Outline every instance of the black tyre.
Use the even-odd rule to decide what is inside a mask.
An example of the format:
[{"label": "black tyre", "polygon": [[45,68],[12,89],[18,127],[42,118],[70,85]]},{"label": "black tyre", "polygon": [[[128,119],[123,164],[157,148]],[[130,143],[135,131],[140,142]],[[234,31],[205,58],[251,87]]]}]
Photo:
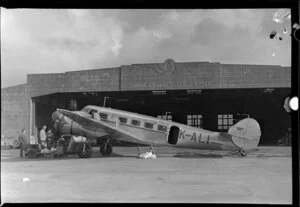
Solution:
[{"label": "black tyre", "polygon": [[241,150],[240,149],[239,154],[241,157],[244,157],[248,154],[243,150]]},{"label": "black tyre", "polygon": [[112,150],[112,145],[110,144],[102,144],[100,147],[100,152],[103,156],[107,156],[111,155],[113,148]]},{"label": "black tyre", "polygon": [[87,158],[91,157],[92,153],[92,148],[89,144],[85,143],[78,143],[76,147],[76,151],[79,157],[82,158]]}]

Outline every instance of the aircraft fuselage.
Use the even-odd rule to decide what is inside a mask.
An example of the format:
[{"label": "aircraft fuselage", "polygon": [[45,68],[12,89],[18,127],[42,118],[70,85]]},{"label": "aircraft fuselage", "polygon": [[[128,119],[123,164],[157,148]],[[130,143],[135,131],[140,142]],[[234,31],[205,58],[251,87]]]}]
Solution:
[{"label": "aircraft fuselage", "polygon": [[[225,133],[215,132],[189,126],[174,122],[130,112],[95,106],[86,106],[81,111],[71,112],[81,116],[87,117],[95,122],[101,122],[117,129],[125,131],[129,134],[137,138],[138,142],[134,141],[132,142],[159,146],[170,146],[184,148],[191,148],[217,150],[235,150],[240,148],[232,142],[231,136]],[[58,110],[53,115],[53,120],[60,120],[57,124],[56,128],[60,128],[61,132],[76,135],[85,136],[89,138],[100,138],[107,135],[107,131],[92,124],[83,125],[78,123],[76,120],[66,116]],[[114,138],[121,140],[123,139],[117,132]],[[110,135],[110,136],[115,135],[113,131]],[[93,112],[97,114],[97,116],[93,116]]]}]

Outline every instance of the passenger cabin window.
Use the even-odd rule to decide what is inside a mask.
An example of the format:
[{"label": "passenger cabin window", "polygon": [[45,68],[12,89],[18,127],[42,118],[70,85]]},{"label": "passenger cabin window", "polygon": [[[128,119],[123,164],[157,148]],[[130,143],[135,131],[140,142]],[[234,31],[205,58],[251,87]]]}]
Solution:
[{"label": "passenger cabin window", "polygon": [[158,125],[157,128],[157,130],[165,132],[167,131],[167,127],[162,125]]},{"label": "passenger cabin window", "polygon": [[144,125],[144,127],[149,129],[153,129],[154,125],[153,123],[149,123],[145,122]]},{"label": "passenger cabin window", "polygon": [[218,117],[218,129],[225,130],[229,129],[229,127],[233,125],[233,115],[231,114],[219,114]]},{"label": "passenger cabin window", "polygon": [[100,118],[103,119],[107,119],[108,115],[104,113],[100,113]]},{"label": "passenger cabin window", "polygon": [[131,123],[132,125],[139,126],[140,125],[140,121],[136,120],[132,120]]},{"label": "passenger cabin window", "polygon": [[121,117],[119,117],[120,122],[123,123],[127,123],[127,118]]}]

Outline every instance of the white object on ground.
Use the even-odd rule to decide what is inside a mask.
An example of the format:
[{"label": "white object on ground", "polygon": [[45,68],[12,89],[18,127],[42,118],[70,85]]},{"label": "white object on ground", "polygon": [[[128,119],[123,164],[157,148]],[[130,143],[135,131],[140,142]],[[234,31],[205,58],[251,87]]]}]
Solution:
[{"label": "white object on ground", "polygon": [[156,159],[156,155],[151,152],[144,152],[146,153],[142,153],[138,154],[138,158],[143,159]]},{"label": "white object on ground", "polygon": [[85,142],[86,141],[86,137],[80,136],[72,136],[72,138],[73,138],[75,142]]},{"label": "white object on ground", "polygon": [[43,154],[49,154],[51,151],[49,149],[45,148],[46,149],[42,149],[41,152]]},{"label": "white object on ground", "polygon": [[28,178],[23,178],[23,182],[29,182],[31,180]]}]

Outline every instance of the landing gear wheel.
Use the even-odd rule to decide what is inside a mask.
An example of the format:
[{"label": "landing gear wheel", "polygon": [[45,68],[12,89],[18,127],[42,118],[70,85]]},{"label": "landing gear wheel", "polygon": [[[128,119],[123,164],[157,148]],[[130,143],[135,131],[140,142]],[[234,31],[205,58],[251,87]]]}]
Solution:
[{"label": "landing gear wheel", "polygon": [[100,152],[103,156],[107,156],[111,155],[112,151],[112,145],[110,144],[102,144],[100,147]]},{"label": "landing gear wheel", "polygon": [[82,158],[87,158],[91,157],[92,153],[92,148],[89,144],[85,143],[78,143],[76,147],[76,151],[79,157]]}]

